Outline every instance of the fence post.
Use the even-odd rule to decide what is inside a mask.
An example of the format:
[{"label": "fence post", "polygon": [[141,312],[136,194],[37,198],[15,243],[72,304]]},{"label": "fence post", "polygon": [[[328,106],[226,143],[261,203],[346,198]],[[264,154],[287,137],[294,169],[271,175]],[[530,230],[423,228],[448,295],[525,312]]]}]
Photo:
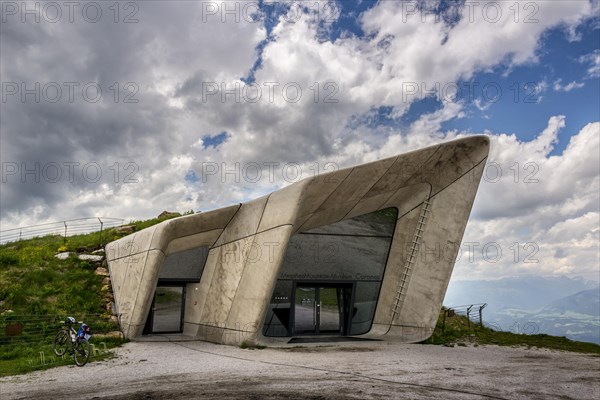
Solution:
[{"label": "fence post", "polygon": [[64,231],[64,243],[66,243],[67,233],[67,226],[66,221],[63,221],[65,230]]},{"label": "fence post", "polygon": [[467,308],[467,318],[468,328],[470,332],[470,312],[473,306],[474,305],[472,305]]},{"label": "fence post", "polygon": [[97,217],[98,221],[99,219],[100,225],[100,245],[104,244],[103,243],[102,239],[103,229],[103,223],[101,219],[99,218],[101,217]]},{"label": "fence post", "polygon": [[479,319],[480,325],[483,329],[482,313],[483,309],[487,306],[487,303],[484,303],[484,304],[480,306],[479,311]]}]

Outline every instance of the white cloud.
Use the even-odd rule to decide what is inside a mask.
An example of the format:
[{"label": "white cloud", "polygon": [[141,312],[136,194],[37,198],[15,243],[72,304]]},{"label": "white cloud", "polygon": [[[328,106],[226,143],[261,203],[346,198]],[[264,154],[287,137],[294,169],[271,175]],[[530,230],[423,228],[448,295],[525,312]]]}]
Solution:
[{"label": "white cloud", "polygon": [[[531,141],[520,141],[513,135],[497,134],[491,135],[492,150],[484,178],[480,187],[469,224],[463,242],[477,242],[479,251],[473,263],[465,256],[460,260],[455,271],[457,278],[490,278],[527,273],[546,274],[560,274],[568,270],[572,276],[580,275],[596,280],[598,276],[599,238],[600,166],[600,122],[589,123],[577,134],[571,137],[569,144],[561,155],[550,154],[560,131],[565,125],[564,117],[550,118],[547,129]],[[486,260],[480,252],[486,243],[497,243],[502,249],[502,258],[497,261],[493,258]]]},{"label": "white cloud", "polygon": [[584,87],[585,85],[583,82],[579,82],[573,81],[565,85],[562,84],[562,79],[559,79],[554,82],[553,87],[554,90],[560,92],[568,92],[574,89],[576,89]]},{"label": "white cloud", "polygon": [[588,71],[588,78],[595,78],[600,77],[600,50],[597,49],[593,52],[582,56],[578,59],[580,63],[587,64],[589,65]]},{"label": "white cloud", "polygon": [[475,98],[474,105],[481,111],[485,111],[490,108],[493,103],[491,102],[487,102],[487,103],[481,98],[477,98],[476,100]]}]

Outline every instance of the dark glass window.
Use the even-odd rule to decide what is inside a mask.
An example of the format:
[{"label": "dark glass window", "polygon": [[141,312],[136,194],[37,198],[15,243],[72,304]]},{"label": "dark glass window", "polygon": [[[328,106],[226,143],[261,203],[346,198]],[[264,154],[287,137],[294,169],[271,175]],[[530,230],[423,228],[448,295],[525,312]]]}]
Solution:
[{"label": "dark glass window", "polygon": [[208,247],[204,246],[171,254],[167,256],[159,272],[159,280],[163,282],[199,282],[208,256]]},{"label": "dark glass window", "polygon": [[290,332],[288,330],[290,323],[290,311],[292,290],[293,282],[290,280],[278,280],[276,284],[266,317],[263,331],[263,335],[272,337],[289,336]]},{"label": "dark glass window", "polygon": [[[342,324],[337,331],[351,334],[367,333],[371,325],[397,218],[397,208],[388,208],[303,232],[292,236],[287,248],[276,285],[266,317],[263,329],[264,336],[290,336],[297,333],[292,331],[300,315],[294,315],[301,309],[303,318],[316,325],[305,331],[317,332],[336,331],[324,323],[328,320],[335,320]],[[336,320],[325,314],[327,290],[319,289],[319,299],[311,309],[306,301],[296,308],[290,305],[303,299],[295,299],[302,290],[310,292],[311,284],[316,288],[324,285],[335,288],[337,283],[340,293],[347,293],[351,286],[351,295],[344,295],[344,307],[338,306],[340,314]],[[315,314],[307,317],[306,312]],[[304,288],[298,292],[297,287]]]}]

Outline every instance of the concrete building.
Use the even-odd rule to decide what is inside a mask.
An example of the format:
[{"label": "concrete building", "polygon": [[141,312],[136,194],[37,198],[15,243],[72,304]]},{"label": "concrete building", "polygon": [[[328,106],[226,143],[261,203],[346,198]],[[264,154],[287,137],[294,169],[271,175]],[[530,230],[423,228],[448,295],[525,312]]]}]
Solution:
[{"label": "concrete building", "polygon": [[434,329],[488,154],[489,142],[485,136],[472,136],[369,163],[308,178],[250,202],[169,220],[107,244],[106,251],[119,321],[124,335],[132,340],[146,333],[180,333],[203,340],[226,344],[257,343],[338,336],[417,342],[428,338]]}]

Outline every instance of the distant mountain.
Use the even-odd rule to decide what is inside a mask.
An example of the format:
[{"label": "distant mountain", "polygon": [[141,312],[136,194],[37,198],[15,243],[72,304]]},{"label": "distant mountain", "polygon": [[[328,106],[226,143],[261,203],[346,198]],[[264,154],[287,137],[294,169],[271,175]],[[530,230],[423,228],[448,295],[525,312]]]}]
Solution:
[{"label": "distant mountain", "polygon": [[489,310],[497,310],[512,308],[534,311],[555,301],[582,291],[596,289],[599,283],[578,277],[574,278],[562,277],[513,277],[494,280],[451,281],[443,304],[448,306],[478,303],[488,303]]},{"label": "distant mountain", "polygon": [[576,340],[600,343],[600,288],[596,282],[580,278],[554,277],[525,277],[521,278],[508,278],[492,281],[463,281],[451,282],[444,301],[446,306],[480,303],[487,303],[488,307],[484,311],[484,321],[498,329],[520,333],[543,333],[567,337]]},{"label": "distant mountain", "polygon": [[542,311],[547,312],[555,312],[565,314],[572,312],[600,317],[600,288],[588,290],[579,292],[573,295],[562,298],[551,303],[543,308]]}]

